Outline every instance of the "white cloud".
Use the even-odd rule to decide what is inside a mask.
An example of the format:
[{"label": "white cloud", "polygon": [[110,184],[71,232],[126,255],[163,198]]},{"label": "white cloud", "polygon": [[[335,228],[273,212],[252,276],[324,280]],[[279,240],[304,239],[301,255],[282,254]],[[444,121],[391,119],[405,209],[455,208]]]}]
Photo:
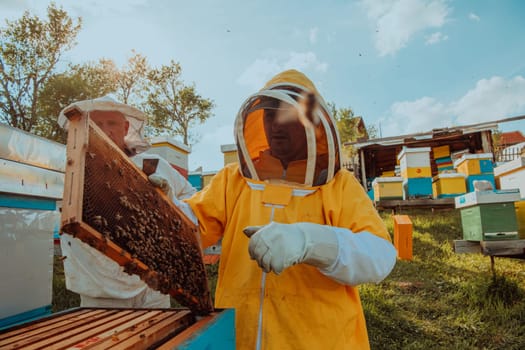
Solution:
[{"label": "white cloud", "polygon": [[469,91],[461,98],[451,106],[452,112],[459,117],[457,119],[459,124],[467,124],[493,120],[511,116],[525,111],[525,79],[521,76],[517,76],[512,79],[507,80],[498,76],[478,81],[475,87]]},{"label": "white cloud", "polygon": [[480,17],[477,15],[473,13],[469,13],[468,18],[471,20],[476,21],[480,21]]},{"label": "white cloud", "polygon": [[427,35],[426,45],[430,45],[438,43],[441,41],[445,41],[448,40],[448,36],[443,34],[440,32],[436,32],[432,34],[428,36]]},{"label": "white cloud", "polygon": [[412,101],[395,102],[390,108],[390,116],[381,121],[383,136],[390,136],[429,131],[435,128],[448,127],[455,125],[465,125],[494,120],[512,116],[525,112],[525,79],[521,75],[507,80],[501,77],[494,77],[478,81],[475,87],[457,100],[447,104],[430,97],[425,97]]},{"label": "white cloud", "polygon": [[286,69],[296,69],[302,71],[310,70],[323,72],[327,70],[328,64],[319,60],[316,55],[316,54],[310,51],[311,52],[291,52],[285,55],[279,54],[271,55],[274,57],[256,59],[253,63],[248,66],[237,80],[237,83],[256,89],[260,89],[264,84],[268,80],[274,75]]},{"label": "white cloud", "polygon": [[397,0],[393,1],[389,0],[363,0],[363,4],[369,19],[375,23],[375,46],[381,56],[390,55],[394,54],[407,45],[410,40],[413,36],[430,28],[438,28],[443,26],[450,11],[444,0]]},{"label": "white cloud", "polygon": [[451,117],[446,117],[448,115],[446,106],[430,97],[424,97],[414,101],[395,102],[390,108],[390,116],[382,121],[382,132],[383,136],[390,136],[427,131],[436,128],[449,126],[451,122]]},{"label": "white cloud", "polygon": [[318,28],[316,27],[312,28],[311,28],[309,32],[309,40],[311,44],[315,44],[317,41],[318,32]]}]

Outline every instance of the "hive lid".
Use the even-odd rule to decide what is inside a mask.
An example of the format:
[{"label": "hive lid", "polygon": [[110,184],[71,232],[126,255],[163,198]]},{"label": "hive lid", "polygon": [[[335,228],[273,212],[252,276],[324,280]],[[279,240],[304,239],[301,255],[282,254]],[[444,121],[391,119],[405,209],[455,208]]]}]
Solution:
[{"label": "hive lid", "polygon": [[458,159],[454,161],[454,168],[456,168],[463,162],[467,160],[480,159],[478,160],[487,159],[492,160],[494,154],[490,153],[481,153],[479,154],[464,154]]},{"label": "hive lid", "polygon": [[499,176],[512,172],[521,168],[525,168],[525,157],[520,157],[505,163],[501,165],[494,168],[494,174],[495,176]]},{"label": "hive lid", "polygon": [[516,189],[510,189],[508,190],[478,191],[470,192],[460,196],[455,197],[455,208],[463,208],[481,204],[504,203],[520,201],[520,191]]}]

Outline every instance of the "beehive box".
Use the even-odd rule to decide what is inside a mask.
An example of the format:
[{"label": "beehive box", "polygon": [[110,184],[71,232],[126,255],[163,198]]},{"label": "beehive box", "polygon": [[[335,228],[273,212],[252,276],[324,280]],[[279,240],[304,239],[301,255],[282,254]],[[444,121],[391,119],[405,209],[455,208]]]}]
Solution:
[{"label": "beehive box", "polygon": [[444,173],[436,175],[433,179],[433,185],[435,188],[435,192],[434,197],[439,198],[454,197],[458,195],[466,193],[466,183],[464,174],[452,173]]},{"label": "beehive box", "polygon": [[430,147],[411,148],[403,147],[402,151],[399,153],[398,158],[400,165],[401,172],[407,168],[428,168],[431,166],[430,161]]},{"label": "beehive box", "polygon": [[187,309],[114,309],[92,308],[76,308],[4,330],[0,332],[0,349],[91,349],[176,349],[180,348],[196,350],[218,345],[223,349],[235,347],[234,323],[234,314],[233,309],[213,313],[199,320]]},{"label": "beehive box", "polygon": [[432,195],[432,177],[427,177],[425,178],[409,178],[403,180],[403,199],[422,198],[430,198]]},{"label": "beehive box", "polygon": [[444,146],[433,147],[432,150],[434,158],[435,159],[441,158],[450,157],[450,149],[449,145],[442,145]]},{"label": "beehive box", "polygon": [[463,239],[473,241],[496,240],[518,239],[518,227],[514,203],[496,203],[494,204],[483,204],[471,207],[461,209],[461,217],[463,232]]},{"label": "beehive box", "polygon": [[476,241],[518,239],[518,226],[514,202],[519,199],[519,191],[481,191],[471,192],[455,198],[456,208],[460,209],[463,233],[463,238],[466,240]]},{"label": "beehive box", "polygon": [[495,180],[495,178],[493,174],[479,174],[477,175],[473,175],[467,176],[466,180],[467,190],[468,192],[472,192],[475,191],[474,182],[477,181],[485,181],[489,182],[492,186],[493,189],[496,189]]},{"label": "beehive box", "polygon": [[103,253],[123,267],[128,273],[137,275],[153,289],[172,296],[183,305],[188,307],[197,314],[206,314],[213,310],[196,227],[159,189],[150,184],[146,175],[134,165],[120,149],[116,148],[110,139],[93,123],[84,115],[77,110],[71,110],[65,114],[69,119],[65,184],[62,213],[62,232],[76,237]]},{"label": "beehive box", "polygon": [[517,223],[518,221],[518,233],[519,239],[525,239],[525,201],[521,200],[514,203],[515,204]]},{"label": "beehive box", "polygon": [[484,153],[482,154],[465,154],[459,159],[454,162],[454,168],[457,169],[457,172],[462,173],[468,176],[472,175],[487,174],[493,174],[493,163],[492,165],[493,153]]},{"label": "beehive box", "polygon": [[400,177],[379,177],[374,179],[372,183],[374,196],[375,201],[383,200],[402,199],[403,195],[402,178]]},{"label": "beehive box", "polygon": [[499,189],[519,189],[521,194],[521,198],[525,197],[525,157],[521,157],[506,163],[494,168],[494,174],[499,185]]},{"label": "beehive box", "polygon": [[58,209],[64,185],[65,155],[65,146],[9,126],[0,124],[0,264],[3,268],[1,274],[0,301],[0,328],[15,323],[51,312],[53,268],[53,236],[60,222],[60,213]]}]

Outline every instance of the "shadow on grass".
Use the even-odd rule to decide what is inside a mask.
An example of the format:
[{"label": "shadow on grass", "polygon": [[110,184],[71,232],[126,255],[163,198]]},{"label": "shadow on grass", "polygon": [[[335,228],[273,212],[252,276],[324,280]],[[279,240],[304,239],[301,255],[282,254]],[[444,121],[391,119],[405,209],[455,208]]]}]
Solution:
[{"label": "shadow on grass", "polygon": [[[413,224],[413,247],[414,259],[410,261],[399,260],[390,276],[379,285],[368,285],[361,287],[363,303],[368,325],[372,349],[523,349],[525,342],[525,288],[523,268],[524,264],[506,259],[500,262],[497,276],[493,277],[490,268],[490,258],[477,254],[454,254],[452,247],[452,241],[461,237],[461,221],[458,213],[453,211],[409,214]],[[382,216],[388,227],[392,229],[392,217],[383,213]]]}]

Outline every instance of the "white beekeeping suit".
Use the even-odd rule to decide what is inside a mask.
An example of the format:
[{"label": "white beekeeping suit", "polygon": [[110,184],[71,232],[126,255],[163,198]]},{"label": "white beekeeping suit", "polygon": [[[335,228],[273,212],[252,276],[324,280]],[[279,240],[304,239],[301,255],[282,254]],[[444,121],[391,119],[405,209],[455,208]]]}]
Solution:
[{"label": "white beekeeping suit", "polygon": [[[171,306],[169,297],[151,289],[136,275],[130,275],[123,271],[123,268],[100,252],[68,234],[62,234],[61,239],[62,256],[68,257],[64,260],[64,266],[67,288],[81,295],[81,307],[123,307],[166,308]],[[145,152],[150,146],[143,136],[143,132],[146,122],[146,115],[137,109],[118,102],[108,97],[104,97],[96,99],[81,101],[75,103],[67,107],[60,113],[58,121],[62,127],[67,128],[67,119],[64,115],[64,111],[75,108],[88,115],[93,111],[116,111],[122,113],[129,123],[129,128],[124,140],[126,147],[126,152],[137,166],[142,169],[144,159],[159,159],[155,173],[150,176],[150,181],[161,188],[176,204],[181,199],[189,197],[196,191],[188,181],[163,158],[154,154],[149,154]]]}]

